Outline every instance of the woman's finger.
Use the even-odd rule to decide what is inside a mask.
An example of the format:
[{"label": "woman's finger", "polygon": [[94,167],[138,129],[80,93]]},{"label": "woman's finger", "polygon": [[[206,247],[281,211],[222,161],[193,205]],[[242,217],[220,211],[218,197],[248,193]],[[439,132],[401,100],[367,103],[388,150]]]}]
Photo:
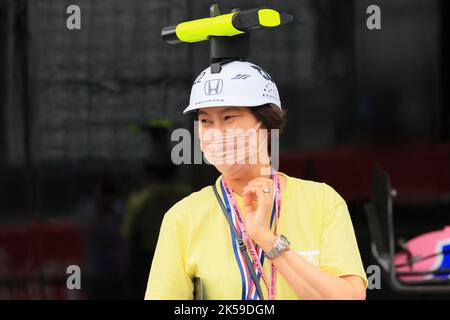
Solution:
[{"label": "woman's finger", "polygon": [[273,183],[271,180],[270,182],[264,181],[254,181],[253,183],[246,185],[243,189],[244,192],[250,188],[251,187],[259,188],[261,191],[268,188],[269,192],[262,192],[269,197],[271,200],[273,196]]},{"label": "woman's finger", "polygon": [[250,213],[253,212],[253,197],[251,192],[246,192],[244,191],[243,193],[244,205],[246,212]]},{"label": "woman's finger", "polygon": [[261,206],[266,207],[271,201],[270,202],[270,197],[267,196],[270,194],[264,193],[263,194],[262,188],[259,186],[247,186],[244,192],[243,191],[244,201],[246,209],[251,208],[250,212],[251,210],[252,212],[252,201],[254,197],[251,195],[256,195],[256,197],[257,207]]},{"label": "woman's finger", "polygon": [[256,178],[250,181],[247,185],[262,184],[260,183],[268,184],[272,184],[273,182],[273,180],[265,178],[264,178],[258,177],[260,178]]},{"label": "woman's finger", "polygon": [[268,181],[264,180],[254,180],[250,182],[244,187],[244,189],[250,186],[254,186],[267,187],[270,189],[272,189],[273,185],[273,181],[269,180]]}]

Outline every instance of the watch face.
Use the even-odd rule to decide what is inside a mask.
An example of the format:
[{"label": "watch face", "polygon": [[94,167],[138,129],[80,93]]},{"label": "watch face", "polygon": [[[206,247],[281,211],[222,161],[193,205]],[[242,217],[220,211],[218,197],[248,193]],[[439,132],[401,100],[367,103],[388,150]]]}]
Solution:
[{"label": "watch face", "polygon": [[274,246],[266,255],[268,258],[272,259],[278,255],[281,251],[286,250],[290,247],[290,243],[284,235],[280,235],[277,239]]}]

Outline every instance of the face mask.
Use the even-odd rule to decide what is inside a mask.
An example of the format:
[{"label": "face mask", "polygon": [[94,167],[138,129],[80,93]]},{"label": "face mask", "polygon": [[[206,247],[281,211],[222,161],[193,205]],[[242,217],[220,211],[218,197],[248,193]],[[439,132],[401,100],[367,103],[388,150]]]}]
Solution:
[{"label": "face mask", "polygon": [[237,129],[230,129],[223,132],[216,129],[208,129],[205,133],[200,125],[201,148],[205,155],[205,158],[218,169],[221,173],[230,175],[234,174],[245,165],[250,164],[257,164],[257,158],[261,149],[266,146],[267,134],[264,130],[258,136],[258,130],[262,123],[258,122],[253,128],[247,130]]}]

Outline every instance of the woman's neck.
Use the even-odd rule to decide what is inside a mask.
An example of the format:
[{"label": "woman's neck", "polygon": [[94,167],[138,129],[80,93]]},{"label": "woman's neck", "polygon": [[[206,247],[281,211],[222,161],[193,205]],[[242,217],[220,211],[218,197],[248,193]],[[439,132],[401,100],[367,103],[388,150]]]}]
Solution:
[{"label": "woman's neck", "polygon": [[[270,178],[271,175],[270,166],[264,167],[259,164],[251,166],[251,169],[246,171],[243,175],[238,178],[230,178],[225,176],[227,182],[230,186],[232,190],[240,196],[242,196],[243,189],[248,183],[254,179],[259,177]],[[264,170],[264,174],[263,171],[261,171]]]}]

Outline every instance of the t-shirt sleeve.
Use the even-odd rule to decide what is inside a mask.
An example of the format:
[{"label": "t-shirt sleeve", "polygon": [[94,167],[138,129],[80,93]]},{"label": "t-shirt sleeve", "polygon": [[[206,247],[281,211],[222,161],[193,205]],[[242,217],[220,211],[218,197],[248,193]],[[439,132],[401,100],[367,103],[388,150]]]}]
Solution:
[{"label": "t-shirt sleeve", "polygon": [[175,218],[172,211],[174,207],[165,214],[162,224],[150,271],[145,298],[146,300],[163,299],[172,300],[193,299],[193,281],[191,275],[187,274],[185,265],[186,249],[185,234],[181,224]]},{"label": "t-shirt sleeve", "polygon": [[322,223],[321,252],[320,262],[321,268],[328,272],[337,276],[354,275],[361,277],[364,281],[365,286],[367,287],[367,277],[361,259],[351,218],[346,204],[343,198],[333,189],[327,185],[325,185],[326,190],[325,193],[323,206],[324,214]]}]

